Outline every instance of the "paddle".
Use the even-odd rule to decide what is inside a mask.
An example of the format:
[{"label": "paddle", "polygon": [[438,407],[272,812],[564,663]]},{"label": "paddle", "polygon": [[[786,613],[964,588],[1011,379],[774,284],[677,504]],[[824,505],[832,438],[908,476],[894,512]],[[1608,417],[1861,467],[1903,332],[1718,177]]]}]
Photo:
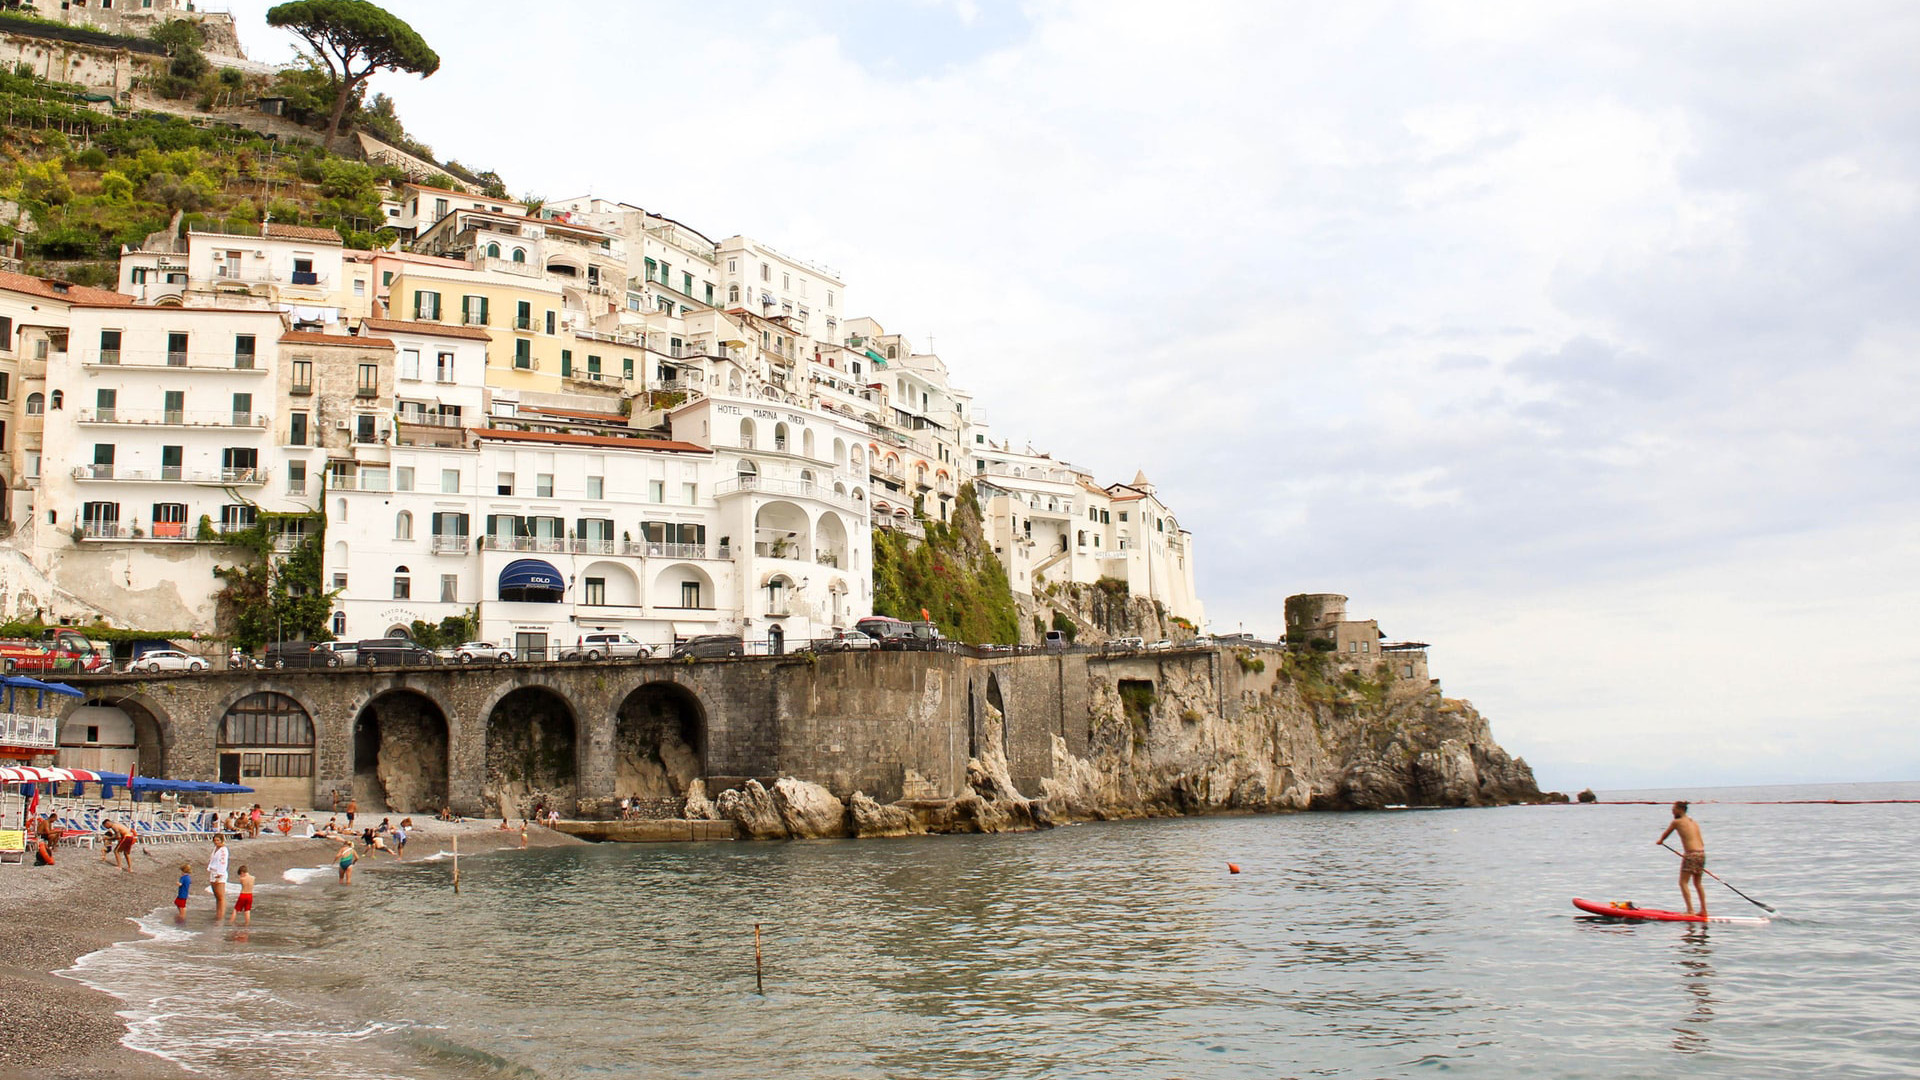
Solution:
[{"label": "paddle", "polygon": [[[1703,872],[1749,902],[1772,914],[1778,914],[1777,909],[1769,905],[1754,899],[1725,881],[1709,870],[1703,870]],[[1685,858],[1683,853],[1662,841],[1661,846],[1680,857]]]}]

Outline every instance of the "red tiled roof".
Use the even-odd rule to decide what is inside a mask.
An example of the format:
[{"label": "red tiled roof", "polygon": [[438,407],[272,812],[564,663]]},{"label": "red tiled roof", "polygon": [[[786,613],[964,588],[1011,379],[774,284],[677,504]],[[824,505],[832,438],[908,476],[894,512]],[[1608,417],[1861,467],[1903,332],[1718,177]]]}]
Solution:
[{"label": "red tiled roof", "polygon": [[362,319],[363,326],[375,330],[391,333],[411,333],[434,336],[490,341],[492,336],[485,330],[475,327],[400,320],[369,318]]},{"label": "red tiled roof", "polygon": [[389,339],[358,336],[329,334],[305,331],[285,331],[279,340],[283,343],[329,346],[361,347],[373,349],[394,349],[394,343]]},{"label": "red tiled roof", "polygon": [[343,240],[335,230],[328,228],[268,223],[262,226],[262,235],[267,238],[308,240],[340,244]]},{"label": "red tiled roof", "polygon": [[505,441],[544,442],[567,445],[596,446],[621,449],[689,453],[712,453],[708,448],[689,443],[670,440],[651,439],[598,435],[584,435],[568,433],[531,432],[497,428],[483,428],[473,432],[478,437]]},{"label": "red tiled roof", "polygon": [[0,271],[0,289],[34,295],[53,300],[85,306],[133,306],[134,298],[112,291],[71,284],[53,279]]}]

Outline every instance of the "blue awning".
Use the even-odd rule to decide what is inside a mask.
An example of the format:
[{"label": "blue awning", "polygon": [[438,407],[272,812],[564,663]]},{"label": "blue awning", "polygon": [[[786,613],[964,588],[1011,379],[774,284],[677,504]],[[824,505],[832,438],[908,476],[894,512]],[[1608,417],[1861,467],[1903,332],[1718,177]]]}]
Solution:
[{"label": "blue awning", "polygon": [[499,595],[502,600],[515,601],[557,602],[565,591],[565,580],[558,570],[549,562],[537,559],[521,559],[508,564],[499,577]]}]

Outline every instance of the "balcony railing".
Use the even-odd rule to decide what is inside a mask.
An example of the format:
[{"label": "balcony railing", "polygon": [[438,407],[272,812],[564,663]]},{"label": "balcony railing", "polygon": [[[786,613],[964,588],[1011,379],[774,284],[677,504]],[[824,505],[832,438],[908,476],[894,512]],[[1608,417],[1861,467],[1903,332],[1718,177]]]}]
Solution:
[{"label": "balcony railing", "polygon": [[446,534],[434,534],[431,539],[431,551],[435,554],[464,554],[468,552],[470,547],[470,538],[464,535]]},{"label": "balcony railing", "polygon": [[82,359],[83,366],[109,366],[125,368],[183,368],[199,371],[212,371],[243,372],[249,374],[264,374],[266,369],[257,365],[257,356],[253,354],[209,354],[172,350],[99,349]]},{"label": "balcony railing", "polygon": [[261,414],[210,410],[194,411],[155,409],[124,409],[116,408],[83,408],[79,410],[78,423],[89,424],[246,428],[263,429],[268,426],[268,418]]},{"label": "balcony railing", "polygon": [[856,505],[850,496],[839,493],[813,482],[742,475],[717,483],[715,490],[715,498],[748,493],[799,497],[812,499],[851,509]]},{"label": "balcony railing", "polygon": [[399,423],[410,425],[449,428],[458,428],[463,426],[463,416],[456,414],[445,414],[422,411],[402,411],[397,414]]},{"label": "balcony railing", "polygon": [[524,551],[562,553],[567,552],[569,542],[563,537],[511,536],[487,535],[486,546],[492,549],[511,551]]},{"label": "balcony railing", "polygon": [[610,538],[586,538],[571,540],[571,548],[574,553],[583,554],[613,554],[615,549],[615,542]]},{"label": "balcony railing", "polygon": [[223,485],[262,485],[270,479],[270,470],[263,468],[226,468],[206,470],[185,470],[179,467],[163,467],[159,469],[135,469],[119,468],[113,465],[96,464],[73,467],[72,474],[74,480],[136,482],[212,484]]}]

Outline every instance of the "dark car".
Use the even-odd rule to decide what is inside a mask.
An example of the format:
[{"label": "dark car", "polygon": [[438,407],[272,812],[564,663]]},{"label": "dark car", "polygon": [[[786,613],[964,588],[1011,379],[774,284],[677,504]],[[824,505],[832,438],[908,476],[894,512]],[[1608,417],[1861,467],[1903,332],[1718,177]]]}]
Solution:
[{"label": "dark car", "polygon": [[919,647],[915,640],[913,625],[901,620],[883,616],[870,616],[856,621],[855,628],[878,642],[882,650],[899,650]]},{"label": "dark car", "polygon": [[701,635],[676,643],[671,656],[676,659],[688,657],[701,658],[734,657],[743,655],[745,650],[742,638],[728,635]]},{"label": "dark car", "polygon": [[295,668],[338,667],[342,664],[339,656],[319,643],[307,641],[289,641],[269,644],[265,650],[264,665],[272,669]]},{"label": "dark car", "polygon": [[384,665],[395,666],[430,666],[440,663],[439,657],[430,650],[404,638],[379,638],[360,641],[355,648],[356,662],[362,666]]}]

